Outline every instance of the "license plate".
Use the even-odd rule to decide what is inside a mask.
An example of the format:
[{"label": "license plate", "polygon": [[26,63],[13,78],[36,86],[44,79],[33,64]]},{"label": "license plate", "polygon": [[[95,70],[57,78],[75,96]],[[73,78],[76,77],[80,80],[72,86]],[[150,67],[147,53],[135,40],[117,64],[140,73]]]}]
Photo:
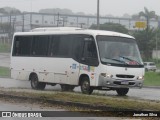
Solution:
[{"label": "license plate", "polygon": [[121,84],[126,85],[130,84],[129,83],[128,81],[122,81]]}]

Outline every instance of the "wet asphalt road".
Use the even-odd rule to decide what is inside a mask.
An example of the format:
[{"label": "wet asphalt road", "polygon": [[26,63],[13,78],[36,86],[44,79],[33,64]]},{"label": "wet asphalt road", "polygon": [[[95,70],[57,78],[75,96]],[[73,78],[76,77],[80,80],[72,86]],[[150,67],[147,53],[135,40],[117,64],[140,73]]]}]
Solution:
[{"label": "wet asphalt road", "polygon": [[[140,89],[130,89],[130,90],[127,95],[128,98],[132,99],[136,99],[139,100],[137,99],[153,100],[159,101],[160,99],[160,89],[152,88],[144,88]],[[8,78],[0,78],[0,87],[7,88],[24,88],[31,89],[30,82],[28,81],[24,81],[16,80]],[[115,97],[119,97],[115,91],[96,91],[98,90],[94,91],[95,93],[102,94],[108,96]],[[48,91],[58,91],[56,90],[60,91],[61,89],[59,85],[53,86],[47,85],[49,86],[46,86],[45,90]],[[76,92],[80,92],[80,87],[77,87],[73,90]]]}]

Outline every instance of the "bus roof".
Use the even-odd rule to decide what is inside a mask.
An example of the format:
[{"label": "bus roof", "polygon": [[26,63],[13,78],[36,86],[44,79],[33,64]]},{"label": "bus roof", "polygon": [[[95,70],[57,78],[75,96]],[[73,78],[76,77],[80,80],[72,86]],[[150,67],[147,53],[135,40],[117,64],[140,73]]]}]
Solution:
[{"label": "bus roof", "polygon": [[58,34],[56,35],[61,34],[89,34],[95,36],[99,35],[114,36],[124,37],[129,38],[133,38],[133,39],[135,38],[129,35],[117,32],[110,31],[100,30],[95,30],[87,29],[72,27],[49,27],[47,28],[38,28],[34,29],[29,32],[18,32],[14,34],[15,36],[18,35],[23,35],[21,36],[26,35],[53,35],[51,34],[55,35]]}]

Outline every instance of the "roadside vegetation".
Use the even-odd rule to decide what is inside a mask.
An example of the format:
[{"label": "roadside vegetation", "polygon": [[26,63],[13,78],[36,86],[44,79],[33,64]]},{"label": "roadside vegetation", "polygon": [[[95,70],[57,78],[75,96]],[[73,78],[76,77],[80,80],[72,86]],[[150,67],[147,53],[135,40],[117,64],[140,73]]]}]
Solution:
[{"label": "roadside vegetation", "polygon": [[0,53],[9,53],[11,48],[11,45],[9,44],[1,44],[0,42]]},{"label": "roadside vegetation", "polygon": [[[59,91],[53,92],[53,91],[49,93],[45,91],[37,91],[33,90],[27,91],[23,90],[19,91],[15,89],[9,89],[6,91],[5,91],[1,89],[0,92],[0,94],[13,95],[26,97],[31,100],[32,99],[40,99],[40,101],[47,102],[47,100],[59,101],[68,102],[68,101],[76,103],[80,103],[89,104],[93,106],[106,106],[107,110],[111,108],[115,110],[124,109],[141,110],[149,110],[160,111],[160,105],[159,101],[150,101],[144,100],[130,99],[126,96],[127,97],[112,97],[106,96],[88,95],[83,94],[79,93],[69,92],[57,92]],[[80,109],[73,109],[75,111]],[[100,109],[102,108],[98,108],[96,109]],[[52,103],[54,103],[53,101]]]},{"label": "roadside vegetation", "polygon": [[146,72],[145,75],[144,85],[147,86],[160,86],[160,73],[156,72]]},{"label": "roadside vegetation", "polygon": [[0,67],[0,77],[10,77],[10,69],[6,67]]},{"label": "roadside vegetation", "polygon": [[158,61],[155,61],[157,69],[160,69],[160,59],[156,60]]}]

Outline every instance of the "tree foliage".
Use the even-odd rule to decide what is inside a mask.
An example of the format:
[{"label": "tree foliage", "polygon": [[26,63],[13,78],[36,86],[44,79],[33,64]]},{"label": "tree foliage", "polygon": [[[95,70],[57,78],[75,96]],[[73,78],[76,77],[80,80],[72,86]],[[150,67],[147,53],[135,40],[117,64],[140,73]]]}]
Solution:
[{"label": "tree foliage", "polygon": [[152,29],[149,29],[148,32],[146,28],[145,30],[141,31],[135,31],[133,35],[136,39],[137,43],[142,54],[143,58],[148,59],[150,59],[152,56],[152,50],[153,50],[155,46],[154,43],[156,31]]},{"label": "tree foliage", "polygon": [[134,35],[136,39],[141,52],[142,52],[142,54],[145,59],[149,59],[152,58],[152,52],[156,45],[155,42],[156,44],[156,35],[158,34],[157,31],[158,30],[152,29],[150,28],[149,23],[150,19],[153,18],[157,19],[158,18],[155,12],[156,11],[149,11],[145,6],[144,11],[139,12],[139,17],[143,16],[143,18],[144,16],[147,22],[147,26],[145,30],[141,31],[135,31],[133,35]]},{"label": "tree foliage", "polygon": [[8,23],[0,23],[0,32],[3,33],[9,33],[12,28],[12,26]]},{"label": "tree foliage", "polygon": [[[124,33],[128,33],[128,29],[126,29],[123,25],[115,23],[107,23],[103,24],[100,24],[100,25],[99,29],[102,30],[114,31]],[[92,29],[97,29],[97,25],[93,25],[89,28]]]},{"label": "tree foliage", "polygon": [[149,26],[149,20],[153,18],[156,20],[158,20],[158,15],[154,12],[156,11],[150,11],[145,7],[144,6],[144,11],[142,11],[137,14],[132,15],[132,19],[135,20],[140,20],[142,16],[143,17],[144,17],[148,23]]},{"label": "tree foliage", "polygon": [[7,7],[3,7],[5,8],[0,8],[0,13],[4,15],[15,14],[20,14],[21,12],[21,11],[15,8]]},{"label": "tree foliage", "polygon": [[149,29],[149,20],[152,18],[158,19],[158,17],[155,12],[156,11],[149,11],[145,6],[144,8],[144,13],[143,11],[139,12],[139,17],[143,16],[144,17],[146,18],[147,24],[147,28],[145,29]]}]

